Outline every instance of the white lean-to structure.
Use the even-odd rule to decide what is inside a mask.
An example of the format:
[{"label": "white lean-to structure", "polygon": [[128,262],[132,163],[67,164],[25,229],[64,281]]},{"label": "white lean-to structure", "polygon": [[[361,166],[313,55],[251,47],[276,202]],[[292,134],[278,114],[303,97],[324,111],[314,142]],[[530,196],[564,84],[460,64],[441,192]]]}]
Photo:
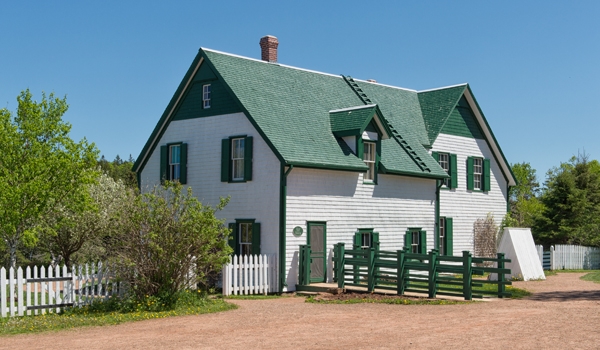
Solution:
[{"label": "white lean-to structure", "polygon": [[299,245],[310,244],[312,251],[311,282],[332,281],[331,250],[334,244],[343,242],[350,247],[373,247],[387,250],[406,249],[421,253],[437,248],[443,255],[459,254],[463,250],[473,250],[473,222],[492,213],[499,224],[506,211],[508,187],[515,184],[507,162],[467,84],[420,92],[285,66],[276,63],[276,39],[268,36],[263,43],[263,62],[201,48],[134,165],[142,192],[166,180],[178,181],[191,188],[203,204],[216,205],[221,197],[231,197],[228,206],[218,214],[233,231],[229,242],[237,255],[265,254],[277,257],[277,291],[293,291],[297,282]]}]

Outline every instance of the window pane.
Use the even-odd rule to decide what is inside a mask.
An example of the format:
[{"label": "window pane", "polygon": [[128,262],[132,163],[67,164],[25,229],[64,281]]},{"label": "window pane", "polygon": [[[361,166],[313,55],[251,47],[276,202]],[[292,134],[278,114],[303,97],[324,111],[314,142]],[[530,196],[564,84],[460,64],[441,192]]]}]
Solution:
[{"label": "window pane", "polygon": [[180,163],[180,146],[176,145],[178,146],[170,146],[171,152],[171,159],[170,163],[172,164],[176,163]]}]

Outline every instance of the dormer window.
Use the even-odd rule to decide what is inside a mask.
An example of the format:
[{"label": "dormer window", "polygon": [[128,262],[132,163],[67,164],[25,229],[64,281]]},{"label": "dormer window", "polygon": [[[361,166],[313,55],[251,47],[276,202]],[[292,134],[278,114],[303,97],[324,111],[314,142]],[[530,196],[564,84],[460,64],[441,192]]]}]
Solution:
[{"label": "dormer window", "polygon": [[365,181],[375,182],[376,166],[376,143],[372,142],[364,141],[364,153],[363,160],[368,167],[368,169],[364,176]]},{"label": "dormer window", "polygon": [[210,108],[211,106],[211,84],[207,84],[203,85],[203,95],[202,100],[203,98],[203,108],[206,109]]}]

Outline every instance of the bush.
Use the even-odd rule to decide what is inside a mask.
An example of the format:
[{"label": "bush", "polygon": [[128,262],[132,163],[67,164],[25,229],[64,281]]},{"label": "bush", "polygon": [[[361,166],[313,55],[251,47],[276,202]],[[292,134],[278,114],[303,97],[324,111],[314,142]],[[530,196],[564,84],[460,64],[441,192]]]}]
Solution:
[{"label": "bush", "polygon": [[200,285],[207,285],[208,277],[212,274],[217,273],[228,260],[231,249],[227,242],[229,231],[221,220],[215,218],[215,212],[222,209],[227,203],[229,199],[222,199],[217,207],[204,206],[194,197],[190,188],[184,193],[181,184],[168,182],[163,186],[157,186],[151,192],[138,196],[120,233],[113,242],[113,249],[116,257],[115,261],[118,267],[117,275],[130,286],[130,294],[138,300],[146,300],[150,297],[157,297],[162,305],[171,306],[176,302],[178,293],[186,289]]}]

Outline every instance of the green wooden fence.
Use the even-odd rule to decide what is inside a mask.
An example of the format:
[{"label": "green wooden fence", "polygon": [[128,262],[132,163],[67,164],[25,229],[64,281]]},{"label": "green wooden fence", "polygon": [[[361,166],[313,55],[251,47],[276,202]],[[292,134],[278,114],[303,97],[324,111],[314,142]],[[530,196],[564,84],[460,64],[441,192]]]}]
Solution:
[{"label": "green wooden fence", "polygon": [[[463,251],[462,256],[440,256],[435,249],[427,254],[419,254],[409,253],[403,250],[393,251],[384,251],[373,248],[367,249],[346,250],[344,243],[334,244],[334,279],[340,289],[349,286],[365,287],[370,293],[375,289],[394,290],[397,294],[402,295],[408,292],[426,293],[431,298],[441,295],[462,297],[466,300],[470,300],[488,295],[496,296],[500,298],[508,297],[512,294],[506,291],[506,286],[512,283],[505,278],[506,274],[510,275],[510,269],[505,268],[505,263],[510,262],[502,253],[498,253],[496,258],[488,258],[472,257],[469,251]],[[300,250],[300,269],[299,284],[308,286],[310,278],[310,246],[303,245]],[[498,281],[474,279],[473,275],[481,275],[485,273],[493,273],[498,275]],[[497,263],[497,267],[487,267],[493,263]],[[485,285],[495,285],[494,288],[486,288]]]}]

